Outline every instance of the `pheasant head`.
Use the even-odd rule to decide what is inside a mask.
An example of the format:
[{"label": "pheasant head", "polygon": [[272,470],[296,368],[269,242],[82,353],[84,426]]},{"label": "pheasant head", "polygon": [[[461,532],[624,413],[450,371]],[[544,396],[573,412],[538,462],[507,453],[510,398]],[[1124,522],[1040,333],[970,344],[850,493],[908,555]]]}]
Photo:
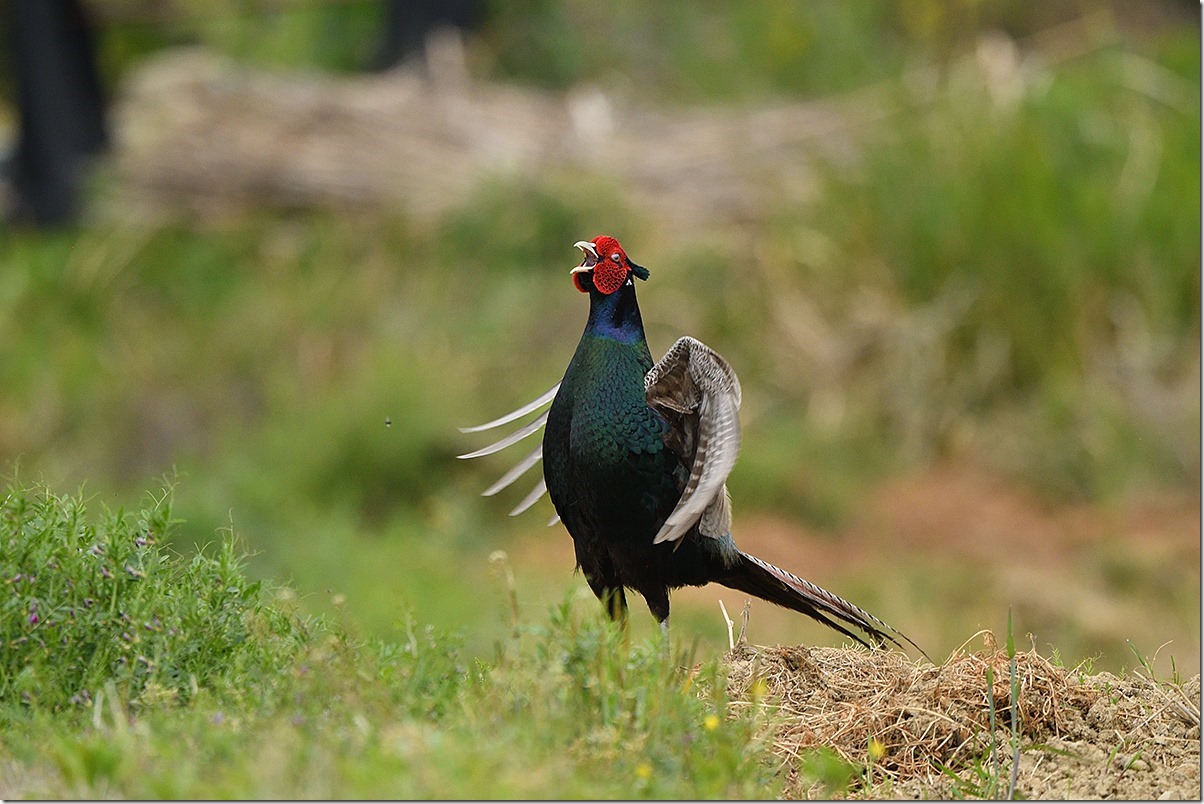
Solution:
[{"label": "pheasant head", "polygon": [[575,285],[580,292],[587,293],[592,289],[604,295],[609,295],[615,292],[634,276],[642,280],[647,280],[650,272],[645,268],[630,261],[621,245],[615,238],[603,235],[595,238],[591,241],[579,241],[573,245],[582,251],[583,259],[581,264],[572,270],[571,274]]}]

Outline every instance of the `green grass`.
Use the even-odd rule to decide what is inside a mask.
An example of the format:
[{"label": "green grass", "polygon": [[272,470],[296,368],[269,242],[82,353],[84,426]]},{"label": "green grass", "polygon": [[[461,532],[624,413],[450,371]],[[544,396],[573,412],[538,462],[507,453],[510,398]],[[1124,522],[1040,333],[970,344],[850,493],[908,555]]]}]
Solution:
[{"label": "green grass", "polygon": [[151,699],[187,701],[201,690],[228,685],[232,674],[241,678],[276,675],[304,637],[304,625],[284,613],[262,605],[260,584],[244,577],[241,556],[231,538],[188,559],[174,555],[163,546],[172,526],[170,489],[150,497],[147,508],[133,514],[107,510],[94,522],[80,497],[58,497],[47,489],[12,481],[0,502],[4,544],[0,553],[0,575],[7,589],[0,615],[0,641],[5,646],[0,664],[0,700],[48,711],[91,705],[106,687],[136,704]]},{"label": "green grass", "polygon": [[3,579],[18,591],[1,613],[5,648],[0,675],[0,760],[5,797],[361,797],[388,798],[758,797],[774,794],[773,772],[764,761],[757,713],[728,717],[724,678],[714,658],[696,665],[685,656],[670,657],[660,639],[635,644],[591,607],[585,613],[568,600],[553,609],[545,624],[520,621],[488,658],[465,656],[457,638],[406,618],[388,639],[361,640],[331,621],[299,620],[287,602],[293,595],[285,586],[269,588],[247,578],[232,540],[224,542],[214,556],[175,557],[159,546],[173,526],[166,492],[137,514],[90,513],[82,500],[13,481],[4,499]]}]

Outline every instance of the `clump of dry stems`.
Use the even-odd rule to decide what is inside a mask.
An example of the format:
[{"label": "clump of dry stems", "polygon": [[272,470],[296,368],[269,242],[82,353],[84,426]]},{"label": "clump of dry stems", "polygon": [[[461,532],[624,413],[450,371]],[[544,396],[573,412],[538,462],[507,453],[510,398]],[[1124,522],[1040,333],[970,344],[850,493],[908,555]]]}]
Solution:
[{"label": "clump of dry stems", "polygon": [[[1077,669],[1058,666],[1032,650],[1014,653],[1015,665],[990,632],[981,632],[986,649],[974,652],[960,648],[938,667],[895,651],[801,646],[752,647],[740,641],[729,654],[729,692],[735,708],[768,707],[773,711],[773,749],[784,761],[788,791],[805,796],[814,782],[801,777],[802,758],[811,750],[827,748],[858,769],[862,785],[884,782],[900,794],[909,782],[935,781],[989,762],[1002,763],[1004,776],[1011,774],[1012,760],[1023,750],[1038,753],[1052,745],[1074,746],[1097,737],[1121,747],[1134,744],[1138,737],[1182,732],[1181,741],[1199,740],[1199,677],[1185,684],[1159,684],[1137,673],[1122,680],[1108,674],[1089,676]],[[1005,779],[997,795],[1009,790]]]}]

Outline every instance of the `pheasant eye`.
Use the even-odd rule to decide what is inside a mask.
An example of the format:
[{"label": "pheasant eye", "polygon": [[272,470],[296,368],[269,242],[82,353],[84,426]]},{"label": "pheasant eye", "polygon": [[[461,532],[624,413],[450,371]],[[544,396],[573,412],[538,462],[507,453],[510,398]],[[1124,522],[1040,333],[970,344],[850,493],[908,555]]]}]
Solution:
[{"label": "pheasant eye", "polygon": [[620,257],[619,253],[615,252],[617,253],[613,253],[610,257],[611,260],[617,263],[620,262]]}]

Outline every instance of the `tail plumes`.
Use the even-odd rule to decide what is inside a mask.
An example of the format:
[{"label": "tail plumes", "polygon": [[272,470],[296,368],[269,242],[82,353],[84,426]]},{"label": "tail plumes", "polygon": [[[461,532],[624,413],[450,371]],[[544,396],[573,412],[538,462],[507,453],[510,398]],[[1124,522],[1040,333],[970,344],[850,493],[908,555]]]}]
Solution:
[{"label": "tail plumes", "polygon": [[723,585],[752,595],[806,615],[841,633],[866,647],[871,645],[864,638],[846,628],[842,623],[862,630],[876,646],[888,642],[902,648],[899,637],[928,657],[921,648],[905,635],[871,614],[828,591],[756,557],[742,552],[740,565],[732,576],[717,580]]}]

